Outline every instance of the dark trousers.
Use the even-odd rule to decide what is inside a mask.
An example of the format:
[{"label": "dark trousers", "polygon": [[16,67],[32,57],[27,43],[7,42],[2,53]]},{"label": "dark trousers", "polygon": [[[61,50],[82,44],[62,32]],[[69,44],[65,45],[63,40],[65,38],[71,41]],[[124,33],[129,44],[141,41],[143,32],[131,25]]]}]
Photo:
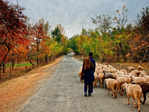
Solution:
[{"label": "dark trousers", "polygon": [[84,83],[84,92],[86,95],[87,91],[90,95],[93,91],[93,82],[88,82],[90,83]]}]

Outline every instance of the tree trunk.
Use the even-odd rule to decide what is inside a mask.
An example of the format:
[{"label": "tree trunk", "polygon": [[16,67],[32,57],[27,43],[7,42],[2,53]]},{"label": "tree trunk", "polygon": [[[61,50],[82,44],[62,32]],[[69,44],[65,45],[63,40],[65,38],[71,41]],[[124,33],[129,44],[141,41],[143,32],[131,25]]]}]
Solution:
[{"label": "tree trunk", "polygon": [[10,51],[10,48],[6,47],[8,48],[8,52],[7,53],[3,58],[0,64],[0,65],[4,63]]},{"label": "tree trunk", "polygon": [[5,63],[2,64],[3,69],[3,73],[5,73]]},{"label": "tree trunk", "polygon": [[0,64],[0,80],[2,77],[1,78],[2,73],[2,64]]},{"label": "tree trunk", "polygon": [[11,63],[11,69],[14,70],[15,62],[14,58]]},{"label": "tree trunk", "polygon": [[37,63],[38,66],[39,63],[39,59],[38,57],[39,53],[38,55],[39,51],[39,43],[37,39],[37,61],[36,59]]},{"label": "tree trunk", "polygon": [[45,55],[45,62],[48,63],[48,55]]}]

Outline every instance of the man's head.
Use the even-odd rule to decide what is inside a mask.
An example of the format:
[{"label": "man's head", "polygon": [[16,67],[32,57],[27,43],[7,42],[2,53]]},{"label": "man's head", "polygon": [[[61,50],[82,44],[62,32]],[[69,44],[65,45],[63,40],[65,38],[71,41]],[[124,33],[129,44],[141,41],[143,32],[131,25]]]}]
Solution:
[{"label": "man's head", "polygon": [[91,51],[89,54],[89,57],[92,57],[93,55],[93,53]]}]

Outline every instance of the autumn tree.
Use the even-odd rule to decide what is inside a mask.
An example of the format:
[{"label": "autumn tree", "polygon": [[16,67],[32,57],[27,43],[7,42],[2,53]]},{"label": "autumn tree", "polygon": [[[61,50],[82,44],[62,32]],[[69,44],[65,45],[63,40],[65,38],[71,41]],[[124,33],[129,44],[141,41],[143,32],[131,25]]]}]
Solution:
[{"label": "autumn tree", "polygon": [[37,53],[36,52],[37,58],[36,57],[37,60],[37,66],[39,63],[39,57],[38,57],[40,54],[40,44],[42,40],[46,37],[47,32],[44,27],[44,21],[42,20],[38,20],[40,21],[36,23],[33,27],[33,32],[32,30],[33,34],[33,39],[35,43],[36,47]]},{"label": "autumn tree", "polygon": [[24,8],[21,8],[17,5],[11,5],[7,2],[3,0],[0,0],[0,50],[0,65],[5,64],[7,60],[7,57],[12,49],[16,47],[17,45],[22,44],[27,44],[28,42],[29,41],[25,38],[28,32],[27,33],[26,24],[26,16],[22,13],[23,9]]},{"label": "autumn tree", "polygon": [[134,57],[133,55],[135,61],[149,61],[149,54],[148,56],[149,52],[149,7],[145,7],[147,8],[143,8],[140,14],[138,14],[138,17],[137,24],[134,30],[135,32],[135,34],[132,40],[133,40],[134,43],[131,46],[132,49],[134,53]]}]

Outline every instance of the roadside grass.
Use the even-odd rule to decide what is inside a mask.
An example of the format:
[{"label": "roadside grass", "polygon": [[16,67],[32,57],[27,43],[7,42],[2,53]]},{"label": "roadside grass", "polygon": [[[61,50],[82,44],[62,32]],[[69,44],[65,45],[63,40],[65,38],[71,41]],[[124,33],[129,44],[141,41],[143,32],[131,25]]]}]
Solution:
[{"label": "roadside grass", "polygon": [[25,63],[15,64],[15,67],[18,67],[29,66],[27,67],[32,66],[32,64],[27,62]]},{"label": "roadside grass", "polygon": [[6,64],[6,66],[5,73],[0,74],[1,79],[0,80],[0,85],[2,81],[3,82],[7,80],[9,80],[13,78],[21,76],[33,69],[32,64],[31,64],[28,62],[24,62],[22,63],[17,63],[14,65],[14,69],[12,71],[11,66],[12,66],[11,63]]},{"label": "roadside grass", "polygon": [[[15,64],[14,68],[15,67],[23,67],[27,66],[28,67],[32,66],[32,64],[28,62],[23,62],[25,63],[19,63]],[[6,67],[10,67],[12,65],[10,64],[6,64]]]}]

